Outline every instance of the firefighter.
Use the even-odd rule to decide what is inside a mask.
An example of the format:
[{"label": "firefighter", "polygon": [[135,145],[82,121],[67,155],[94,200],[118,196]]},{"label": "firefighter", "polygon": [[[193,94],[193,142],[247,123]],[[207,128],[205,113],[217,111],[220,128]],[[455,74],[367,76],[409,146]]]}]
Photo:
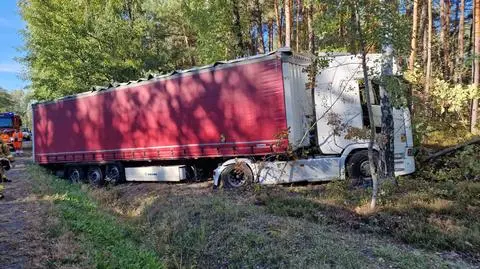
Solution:
[{"label": "firefighter", "polygon": [[9,146],[2,141],[0,141],[0,182],[10,182],[10,181],[6,176],[5,170],[11,169],[10,168],[10,161],[12,157],[10,153]]},{"label": "firefighter", "polygon": [[15,150],[15,153],[19,155],[23,153],[22,146],[23,137],[23,133],[20,131],[16,131],[13,135],[14,140],[13,142],[13,146]]}]

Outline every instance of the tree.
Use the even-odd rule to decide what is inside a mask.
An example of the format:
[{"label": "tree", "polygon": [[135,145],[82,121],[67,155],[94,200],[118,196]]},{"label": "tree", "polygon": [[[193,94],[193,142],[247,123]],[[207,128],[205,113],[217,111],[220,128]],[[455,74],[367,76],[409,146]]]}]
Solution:
[{"label": "tree", "polygon": [[378,189],[378,177],[376,163],[374,156],[374,150],[373,148],[375,140],[375,121],[374,121],[372,105],[370,95],[370,86],[368,73],[367,60],[367,54],[365,49],[366,47],[359,11],[358,4],[354,2],[354,14],[358,37],[360,44],[360,51],[362,58],[362,65],[363,77],[365,85],[365,92],[367,104],[368,115],[370,122],[370,127],[368,149],[368,153],[369,165],[373,183],[372,197],[371,204],[371,208],[375,208],[376,204]]},{"label": "tree", "polygon": [[[474,73],[474,81],[473,86],[478,89],[480,82],[480,0],[475,0],[474,19],[475,24],[474,27],[475,31],[474,36],[475,36],[474,47],[474,67],[473,65]],[[477,128],[478,114],[477,109],[478,111],[478,98],[474,98],[472,102],[471,121],[471,132],[476,133],[478,129]]]},{"label": "tree", "polygon": [[429,95],[428,94],[430,90],[430,86],[431,80],[430,82],[431,76],[431,57],[432,32],[432,20],[433,22],[432,13],[432,1],[427,0],[428,9],[427,14],[428,12],[428,24],[427,45],[427,63],[426,67],[425,84],[425,95]]},{"label": "tree", "polygon": [[303,9],[301,0],[296,0],[297,5],[296,10],[296,22],[295,26],[296,26],[295,34],[295,38],[296,52],[299,52],[300,50],[300,27],[299,29],[300,22],[300,18],[303,14],[302,13],[302,9]]},{"label": "tree", "polygon": [[308,50],[313,54],[315,54],[315,38],[313,26],[313,20],[314,8],[313,1],[311,0],[309,2],[308,12],[307,10],[308,16],[307,20],[308,28]]},{"label": "tree", "polygon": [[285,18],[285,47],[291,47],[291,31],[292,27],[291,22],[292,21],[291,16],[292,18],[291,0],[284,0]]},{"label": "tree", "polygon": [[[393,4],[389,1],[383,1],[382,9],[382,27],[384,30],[384,37],[382,43],[382,63],[381,72],[382,84],[380,89],[381,101],[381,141],[378,142],[380,149],[380,157],[381,162],[379,175],[382,180],[394,180],[395,165],[394,160],[394,128],[393,109],[391,101],[391,93],[392,89],[388,89],[389,85],[393,77],[393,48],[391,33],[393,32],[392,17],[394,10],[392,10]],[[417,48],[413,48],[413,51]]]},{"label": "tree", "polygon": [[[254,0],[252,10],[252,18],[254,23],[255,33],[254,31],[255,42],[257,45],[256,52],[261,53],[265,53],[266,51],[264,36],[263,28],[263,24],[262,13],[259,0]],[[260,45],[257,44],[260,43]]]},{"label": "tree", "polygon": [[458,37],[458,43],[456,67],[456,75],[455,79],[457,83],[461,83],[462,81],[462,72],[464,53],[464,37],[465,9],[465,0],[461,0],[460,7],[459,6],[460,12],[459,18]]},{"label": "tree", "polygon": [[417,33],[418,25],[417,27],[418,15],[418,4],[419,0],[414,0],[413,13],[413,18],[412,16],[413,21],[412,26],[412,31],[411,48],[411,52],[409,60],[409,70],[413,70],[414,65],[416,56],[417,44]]},{"label": "tree", "polygon": [[239,55],[246,55],[247,48],[246,47],[243,36],[242,29],[240,14],[238,1],[236,0],[232,0],[232,11],[233,17],[232,32],[234,33],[236,46],[236,54]]},{"label": "tree", "polygon": [[277,31],[278,38],[277,43],[277,47],[280,48],[283,46],[282,40],[283,38],[282,16],[279,6],[279,0],[274,0],[274,6],[276,19]]},{"label": "tree", "polygon": [[0,87],[0,111],[2,111],[3,112],[8,110],[11,106],[13,102],[12,101],[11,95],[4,89]]}]

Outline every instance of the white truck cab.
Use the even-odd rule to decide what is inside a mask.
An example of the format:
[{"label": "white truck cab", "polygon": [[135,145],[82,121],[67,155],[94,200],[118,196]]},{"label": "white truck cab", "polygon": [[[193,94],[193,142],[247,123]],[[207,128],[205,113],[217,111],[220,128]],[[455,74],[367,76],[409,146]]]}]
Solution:
[{"label": "white truck cab", "polygon": [[[329,64],[317,73],[315,86],[313,90],[306,87],[308,81],[306,69],[310,64],[309,57],[291,54],[283,57],[282,65],[289,140],[293,150],[304,148],[316,148],[318,152],[305,158],[290,160],[257,160],[246,158],[230,159],[220,165],[214,172],[214,185],[218,186],[222,180],[230,187],[238,187],[250,180],[262,184],[276,184],[306,181],[328,181],[348,177],[369,177],[367,150],[368,139],[347,135],[349,131],[366,129],[369,125],[364,89],[362,63],[361,56],[349,54],[323,55]],[[394,140],[395,176],[410,174],[416,170],[413,154],[413,140],[410,115],[408,108],[401,108],[393,110],[394,124]],[[368,54],[367,63],[371,77],[371,100],[373,105],[374,121],[377,132],[380,132],[381,118],[379,86],[374,83],[375,74],[380,74],[381,54]],[[398,75],[398,69],[394,67],[393,73]],[[240,164],[239,169],[230,169]],[[316,136],[313,140],[312,133]]]}]

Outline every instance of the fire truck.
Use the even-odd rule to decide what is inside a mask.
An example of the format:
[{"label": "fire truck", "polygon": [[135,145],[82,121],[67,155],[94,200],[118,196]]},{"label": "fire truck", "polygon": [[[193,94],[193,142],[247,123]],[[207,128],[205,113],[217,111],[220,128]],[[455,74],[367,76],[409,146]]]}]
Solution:
[{"label": "fire truck", "polygon": [[22,148],[22,138],[23,136],[21,131],[22,121],[20,116],[12,112],[5,112],[0,114],[0,136],[4,143],[5,143],[9,146],[11,151],[20,151]]}]

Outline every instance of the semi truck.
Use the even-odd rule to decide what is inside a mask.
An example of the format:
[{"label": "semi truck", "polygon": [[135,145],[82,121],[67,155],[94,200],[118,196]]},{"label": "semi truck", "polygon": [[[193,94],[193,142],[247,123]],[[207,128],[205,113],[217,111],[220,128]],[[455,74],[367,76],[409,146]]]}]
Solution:
[{"label": "semi truck", "polygon": [[[180,181],[213,179],[214,186],[240,187],[250,183],[270,184],[325,181],[347,178],[370,178],[367,153],[368,141],[360,136],[350,135],[371,126],[366,111],[366,97],[360,56],[347,54],[324,55],[328,64],[316,73],[313,86],[308,75],[313,58],[284,49],[267,54],[221,62],[206,66],[119,84],[114,82],[106,87],[94,87],[91,91],[50,101],[33,104],[33,158],[36,163],[61,171],[73,182],[86,181],[96,185],[115,184],[126,181]],[[393,110],[395,133],[395,175],[406,175],[415,171],[412,147],[413,143],[410,116],[407,107]],[[372,74],[370,94],[373,106],[375,128],[380,131],[379,87]],[[367,60],[370,71],[380,70],[379,54],[369,54]]]}]

